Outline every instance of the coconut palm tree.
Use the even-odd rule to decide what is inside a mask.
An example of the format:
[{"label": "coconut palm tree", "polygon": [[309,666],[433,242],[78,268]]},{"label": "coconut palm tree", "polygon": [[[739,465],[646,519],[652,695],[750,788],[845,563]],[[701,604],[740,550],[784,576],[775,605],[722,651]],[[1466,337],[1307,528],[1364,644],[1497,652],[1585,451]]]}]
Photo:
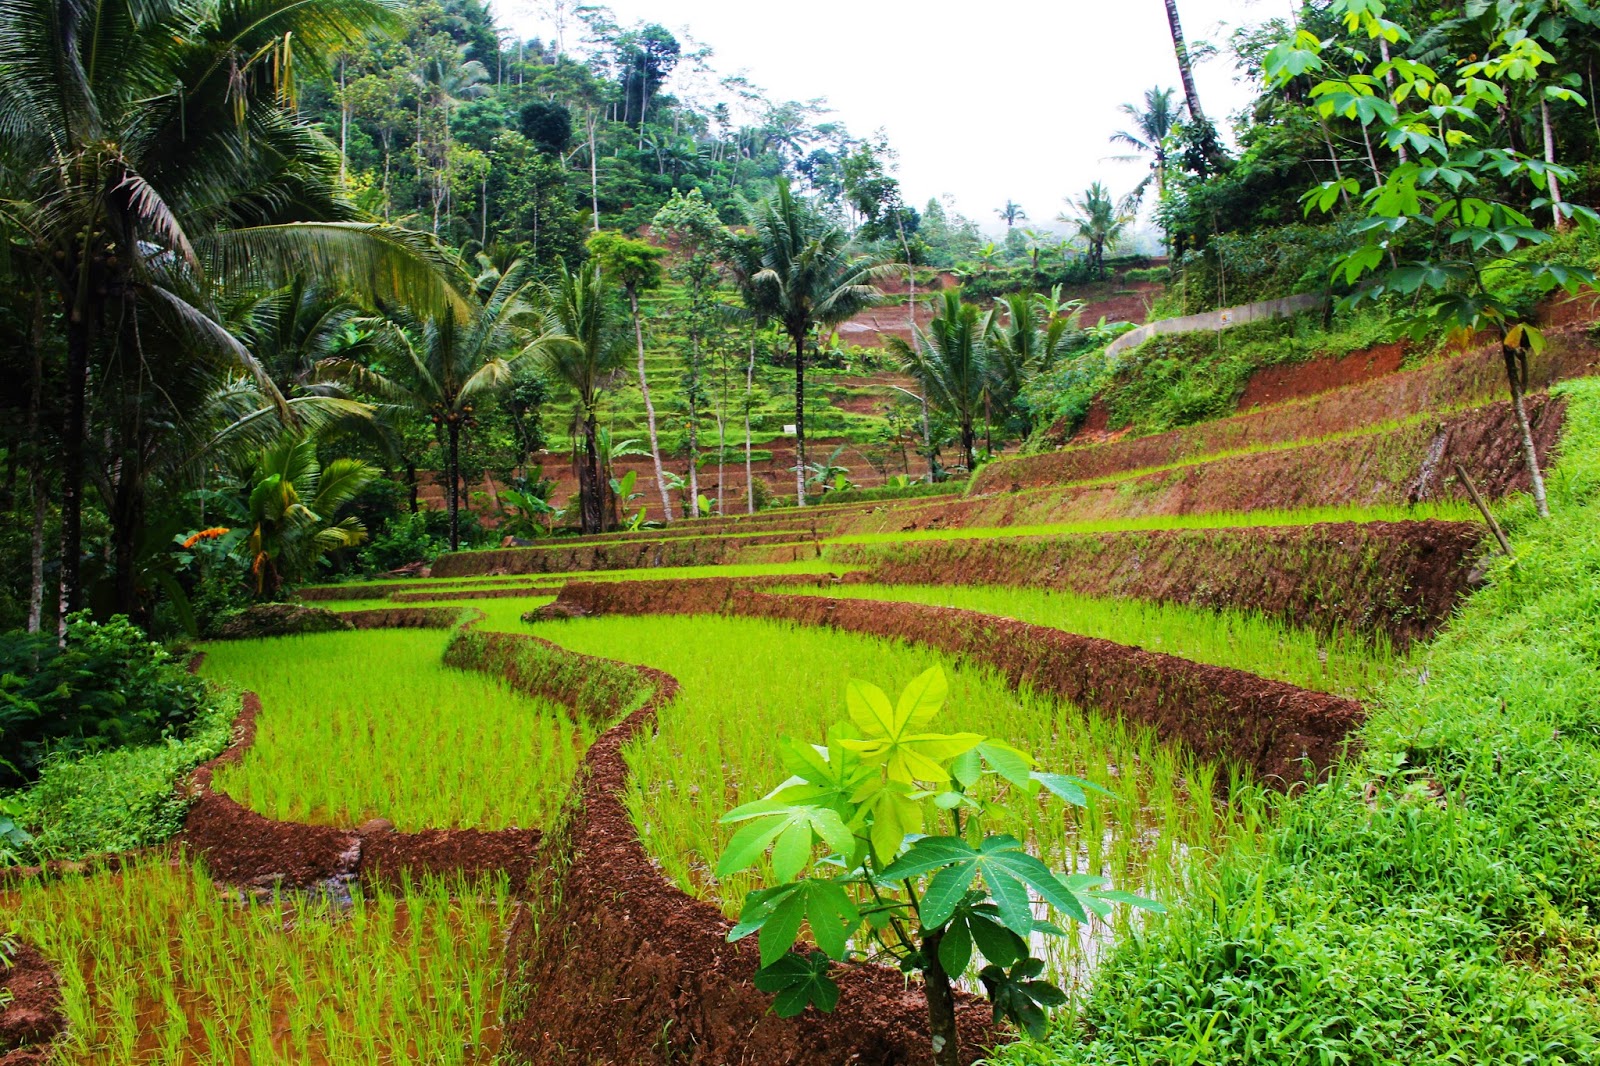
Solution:
[{"label": "coconut palm tree", "polygon": [[173,0],[152,6],[139,0],[3,0],[0,4],[0,225],[21,266],[56,302],[67,352],[61,381],[61,618],[79,607],[83,497],[89,455],[87,397],[91,375],[109,431],[94,442],[118,476],[110,511],[120,610],[133,596],[132,572],[147,476],[137,428],[186,415],[167,399],[161,383],[227,362],[257,377],[266,395],[287,415],[282,398],[240,340],[219,323],[215,302],[220,285],[271,290],[298,276],[423,307],[459,303],[430,262],[437,254],[417,238],[356,222],[353,208],[335,197],[336,160],[325,138],[296,118],[294,70],[361,42],[376,28],[398,24],[390,8],[372,0]]},{"label": "coconut palm tree", "polygon": [[1017,294],[1001,298],[984,318],[983,329],[988,360],[988,376],[986,402],[998,417],[1008,417],[1016,412],[1016,401],[1028,381],[1037,374],[1049,371],[1079,337],[1076,320],[1082,301],[1059,301],[1059,286],[1049,297],[1039,294]]},{"label": "coconut palm tree", "polygon": [[602,396],[625,367],[628,355],[625,337],[608,298],[604,276],[597,263],[570,273],[563,264],[542,296],[549,315],[549,331],[534,344],[549,375],[572,389],[578,400],[572,423],[573,436],[582,443],[575,461],[579,490],[580,527],[583,533],[602,533],[607,526],[606,477],[601,451],[598,407]]},{"label": "coconut palm tree", "polygon": [[882,260],[852,254],[848,233],[811,205],[795,197],[786,181],[780,181],[775,195],[747,209],[747,220],[757,240],[761,269],[750,278],[750,285],[758,291],[757,304],[771,309],[770,315],[782,323],[795,351],[796,485],[797,505],[805,505],[805,351],[813,329],[829,330],[877,302],[882,295],[872,282],[889,269]]},{"label": "coconut palm tree", "polygon": [[1114,201],[1109,191],[1102,182],[1094,182],[1079,200],[1067,202],[1073,210],[1058,216],[1058,221],[1074,225],[1077,237],[1086,243],[1090,267],[1104,275],[1104,252],[1107,245],[1116,242],[1133,218]]},{"label": "coconut palm tree", "polygon": [[1028,217],[1025,211],[1016,203],[1008,198],[1004,206],[996,211],[997,216],[1006,223],[1008,229],[1012,228],[1020,221],[1025,221]]},{"label": "coconut palm tree", "polygon": [[930,402],[951,417],[959,427],[963,460],[968,472],[975,468],[976,423],[983,413],[990,368],[990,356],[982,314],[976,306],[962,303],[960,288],[943,291],[941,314],[934,318],[926,331],[917,330],[912,345],[899,338],[886,338],[889,350],[899,356],[904,370],[917,379]]},{"label": "coconut palm tree", "polygon": [[1154,87],[1145,92],[1143,106],[1130,103],[1121,104],[1120,110],[1132,120],[1132,130],[1119,130],[1111,136],[1110,141],[1128,146],[1139,154],[1117,157],[1117,161],[1135,161],[1145,155],[1151,158],[1151,172],[1128,196],[1128,202],[1139,203],[1153,182],[1159,198],[1165,198],[1169,151],[1174,128],[1182,118],[1182,108],[1174,104],[1175,89]]},{"label": "coconut palm tree", "polygon": [[1203,127],[1207,122],[1200,104],[1193,73],[1193,68],[1181,24],[1176,0],[1164,0],[1169,26],[1189,114],[1195,123]]},{"label": "coconut palm tree", "polygon": [[476,427],[476,405],[512,384],[515,363],[531,354],[542,333],[542,320],[533,298],[536,286],[530,279],[531,264],[519,259],[497,278],[464,323],[449,313],[418,320],[401,313],[400,317],[411,329],[390,328],[378,343],[397,356],[401,372],[387,375],[349,356],[335,356],[319,364],[319,379],[355,388],[401,408],[428,418],[441,438],[452,551],[460,546],[461,433]]},{"label": "coconut palm tree", "polygon": [[238,516],[247,532],[244,547],[259,599],[274,600],[283,582],[304,580],[327,552],[360,544],[366,537],[366,528],[356,516],[336,517],[379,474],[376,469],[357,459],[336,459],[324,467],[318,462],[316,440],[310,436],[285,435],[280,441],[262,450],[252,465],[247,482],[248,489]]}]

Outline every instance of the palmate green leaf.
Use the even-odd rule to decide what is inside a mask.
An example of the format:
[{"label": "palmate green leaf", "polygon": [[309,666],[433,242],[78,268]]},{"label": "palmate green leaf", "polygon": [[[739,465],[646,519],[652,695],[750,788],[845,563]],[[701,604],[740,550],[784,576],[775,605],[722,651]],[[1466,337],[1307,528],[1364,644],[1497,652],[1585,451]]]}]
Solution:
[{"label": "palmate green leaf", "polygon": [[753,980],[758,989],[775,995],[773,1011],[781,1017],[791,1017],[802,1013],[807,1006],[814,1006],[826,1013],[835,1009],[839,996],[838,986],[828,975],[829,961],[821,952],[815,952],[804,955],[791,952],[758,971]]},{"label": "palmate green leaf", "polygon": [[1027,958],[1006,969],[996,965],[988,966],[979,974],[993,1007],[995,1020],[1008,1019],[1037,1039],[1044,1036],[1047,1024],[1046,1010],[1067,1003],[1067,996],[1051,983],[1037,979],[1044,969],[1043,960]]},{"label": "palmate green leaf", "polygon": [[755,933],[759,934],[759,947],[763,966],[770,965],[788,952],[798,937],[803,924],[808,925],[817,944],[829,957],[842,960],[847,954],[849,939],[861,925],[863,919],[857,907],[840,882],[823,878],[808,878],[752,893],[747,897],[739,922],[729,933],[727,939],[733,943]]},{"label": "palmate green leaf", "polygon": [[850,854],[854,849],[854,836],[834,809],[810,804],[792,804],[769,799],[744,805],[725,814],[721,821],[727,823],[748,820],[748,824],[733,835],[716,868],[717,876],[726,876],[744,869],[756,862],[768,847],[778,842],[773,854],[774,869],[781,880],[792,880],[809,859],[815,839],[821,838],[835,852]]},{"label": "palmate green leaf", "polygon": [[874,779],[853,797],[859,805],[857,820],[853,825],[868,828],[868,838],[875,860],[881,864],[892,862],[899,853],[906,837],[921,834],[924,827],[923,807],[910,786],[898,781],[881,781]]},{"label": "palmate green leaf", "polygon": [[1051,872],[1041,860],[1027,853],[1016,838],[1004,834],[986,837],[976,848],[957,837],[929,837],[918,841],[902,856],[881,873],[885,880],[898,880],[933,874],[923,893],[919,915],[924,928],[937,928],[950,920],[976,878],[982,877],[998,909],[1002,924],[1023,937],[1034,930],[1029,888],[1058,911],[1081,922],[1088,916],[1077,894]]}]

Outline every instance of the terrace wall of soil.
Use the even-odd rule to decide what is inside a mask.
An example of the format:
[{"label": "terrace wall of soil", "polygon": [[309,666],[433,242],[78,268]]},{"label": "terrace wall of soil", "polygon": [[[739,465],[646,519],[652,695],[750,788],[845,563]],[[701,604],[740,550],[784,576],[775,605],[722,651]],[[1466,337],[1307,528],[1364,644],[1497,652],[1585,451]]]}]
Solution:
[{"label": "terrace wall of soil", "polygon": [[[1510,404],[1502,401],[1432,421],[1407,423],[1386,431],[1273,451],[1249,452],[1108,482],[1067,486],[1052,454],[1022,463],[997,464],[1005,471],[1006,487],[1018,490],[915,509],[881,511],[856,518],[848,527],[848,532],[888,532],[961,527],[995,527],[1192,514],[1355,505],[1405,505],[1428,499],[1465,498],[1457,488],[1449,462],[1459,460],[1485,496],[1493,499],[1528,488],[1528,478]],[[1561,397],[1530,397],[1528,408],[1537,448],[1543,459],[1559,439],[1565,404]],[[983,479],[990,492],[1002,489],[997,476]]]},{"label": "terrace wall of soil", "polygon": [[[780,1020],[751,982],[760,960],[754,941],[726,942],[731,925],[713,904],[693,899],[666,881],[646,854],[622,798],[628,771],[621,749],[632,738],[653,728],[655,716],[676,695],[677,683],[670,675],[565,651],[536,638],[505,634],[465,634],[451,648],[450,662],[508,676],[514,684],[539,693],[558,676],[604,676],[620,669],[653,688],[646,703],[598,738],[587,753],[567,820],[544,841],[533,899],[550,908],[538,914],[524,909],[513,928],[507,955],[508,979],[521,992],[511,997],[522,1009],[507,1018],[503,1051],[526,1063],[748,1064],[752,1066],[832,1066],[839,1063],[928,1064],[931,1060],[923,1006],[896,971],[861,965],[836,968],[842,993],[839,1011]],[[960,1010],[964,1062],[972,1062],[996,1039],[988,1007],[964,997]]]},{"label": "terrace wall of soil", "polygon": [[[644,541],[608,541],[573,547],[535,547],[483,550],[443,556],[434,565],[433,576],[447,578],[488,574],[533,574],[711,565],[736,561],[743,550],[755,545],[784,545],[795,540],[796,532],[730,537],[682,537]],[[808,543],[800,558],[815,558],[817,553]]]},{"label": "terrace wall of soil", "polygon": [[863,568],[843,580],[881,584],[996,585],[1055,589],[1093,597],[1137,599],[1218,610],[1257,611],[1282,622],[1326,633],[1338,630],[1386,637],[1398,650],[1434,634],[1466,592],[1486,533],[1479,524],[1431,520],[1420,522],[1325,523],[1304,526],[1134,531],[985,539],[971,538],[834,546],[827,550],[830,562]]},{"label": "terrace wall of soil", "polygon": [[908,603],[760,593],[741,580],[711,579],[692,582],[569,583],[557,601],[570,614],[728,614],[840,629],[928,645],[962,659],[995,668],[1015,686],[1027,685],[1083,707],[1151,726],[1163,740],[1181,742],[1199,755],[1246,766],[1264,781],[1286,786],[1305,779],[1306,763],[1320,773],[1342,752],[1346,736],[1365,716],[1359,703],[1231,669],[1201,664],[1108,641],[970,611]]},{"label": "terrace wall of soil", "polygon": [[0,963],[0,1010],[0,1066],[43,1066],[54,1058],[52,1043],[66,1030],[67,1020],[63,1011],[58,977],[46,959],[27,943],[15,942],[5,948],[10,964]]},{"label": "terrace wall of soil", "polygon": [[[995,462],[980,472],[973,491],[988,492],[1048,484],[1066,484],[1195,460],[1207,455],[1362,432],[1372,427],[1416,418],[1421,411],[1453,411],[1506,398],[1505,370],[1497,346],[1480,348],[1405,371],[1376,375],[1362,383],[1325,391],[1316,386],[1323,374],[1349,374],[1347,364],[1385,368],[1393,361],[1391,347],[1330,360],[1265,371],[1247,389],[1265,401],[1273,395],[1298,397],[1288,402],[1155,435],[1070,447],[1063,450]],[[1600,350],[1582,329],[1569,327],[1550,331],[1546,351],[1530,360],[1530,388],[1541,389],[1555,382],[1596,372]]]}]

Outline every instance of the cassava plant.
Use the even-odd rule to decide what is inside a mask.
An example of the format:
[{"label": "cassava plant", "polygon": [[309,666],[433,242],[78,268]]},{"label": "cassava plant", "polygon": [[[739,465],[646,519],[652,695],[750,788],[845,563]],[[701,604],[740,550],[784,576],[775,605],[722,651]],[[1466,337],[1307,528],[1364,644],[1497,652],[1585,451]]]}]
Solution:
[{"label": "cassava plant", "polygon": [[[854,955],[895,961],[903,972],[920,972],[926,996],[934,1063],[953,1066],[960,1060],[954,984],[982,957],[980,978],[996,1014],[1035,1035],[1043,1032],[1047,1010],[1067,1001],[1061,989],[1041,978],[1046,963],[1031,952],[1035,937],[1068,935],[1051,917],[1081,922],[1120,903],[1160,911],[1153,901],[1110,889],[1104,877],[1053,871],[1012,835],[985,833],[984,823],[1007,818],[1008,804],[1035,803],[1041,793],[1072,806],[1085,806],[1098,787],[1078,777],[1038,771],[1031,755],[1003,741],[969,732],[947,734],[928,731],[949,693],[943,671],[936,666],[913,680],[893,703],[879,687],[854,680],[847,687],[848,720],[829,726],[823,746],[782,737],[778,755],[792,776],[766,797],[726,812],[723,823],[744,823],[728,843],[716,871],[722,877],[756,866],[768,852],[774,883],[749,895],[729,941],[757,935],[760,955],[756,987],[775,994],[774,1009],[780,1016],[795,1016],[810,1006],[831,1012],[840,994],[829,967]],[[804,926],[819,951],[795,950]]]}]

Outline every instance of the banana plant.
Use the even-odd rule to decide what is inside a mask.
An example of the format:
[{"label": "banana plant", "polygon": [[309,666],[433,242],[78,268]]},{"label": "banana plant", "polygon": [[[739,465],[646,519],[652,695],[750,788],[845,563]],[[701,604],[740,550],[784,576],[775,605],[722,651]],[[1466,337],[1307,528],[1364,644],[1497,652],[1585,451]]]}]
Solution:
[{"label": "banana plant", "polygon": [[[1036,802],[1040,796],[1081,808],[1100,787],[1078,777],[1038,770],[1032,756],[1000,739],[969,732],[937,733],[929,728],[949,695],[944,673],[936,666],[912,681],[894,702],[877,686],[853,680],[846,689],[847,718],[830,726],[822,746],[781,737],[777,754],[790,777],[764,798],[727,811],[721,822],[739,825],[715,868],[719,878],[741,872],[768,857],[777,882],[747,896],[730,942],[756,935],[761,965],[753,982],[775,996],[773,1009],[784,1017],[812,1008],[833,1011],[841,994],[830,967],[857,955],[888,959],[923,978],[935,1066],[956,1066],[959,1060],[954,983],[983,960],[978,976],[999,1019],[1005,1018],[1034,1035],[1043,1034],[1047,1011],[1066,1002],[1065,993],[1041,977],[1045,964],[1031,952],[1036,936],[1068,937],[1062,926],[1038,916],[1041,905],[1064,922],[1086,922],[1090,914],[1106,917],[1117,904],[1160,912],[1160,903],[1111,888],[1105,877],[1055,872],[1010,834],[983,834],[982,821],[1007,816],[1006,802]],[[803,924],[818,950],[795,950]]]}]

